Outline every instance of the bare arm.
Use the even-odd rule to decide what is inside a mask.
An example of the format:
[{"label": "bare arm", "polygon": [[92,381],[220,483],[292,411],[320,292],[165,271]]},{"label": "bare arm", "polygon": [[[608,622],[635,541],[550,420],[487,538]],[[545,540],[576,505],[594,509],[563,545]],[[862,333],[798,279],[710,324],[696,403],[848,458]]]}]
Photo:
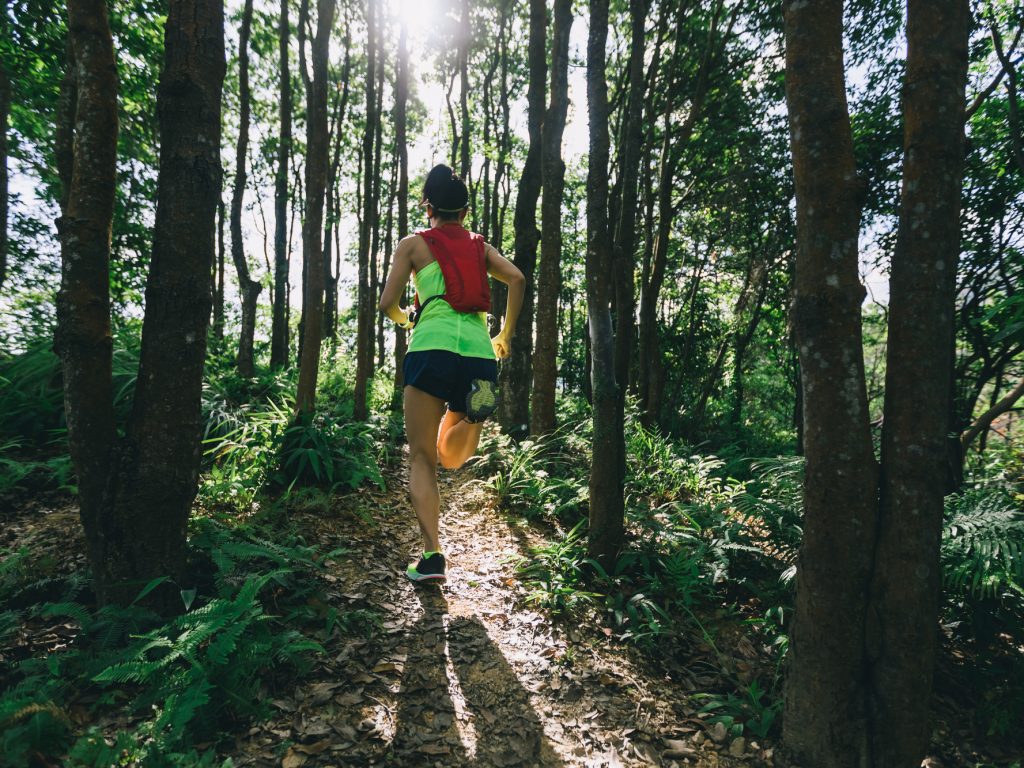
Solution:
[{"label": "bare arm", "polygon": [[511,340],[521,308],[525,291],[525,279],[521,271],[510,261],[501,255],[493,246],[487,245],[486,251],[487,269],[489,275],[504,283],[508,286],[508,293],[505,318],[500,332],[492,341],[496,354],[500,359],[509,356]]},{"label": "bare arm", "polygon": [[413,267],[411,257],[413,235],[400,241],[393,257],[391,270],[387,278],[378,306],[389,318],[402,327],[407,327],[409,323],[407,312],[400,307],[401,296],[409,280]]}]

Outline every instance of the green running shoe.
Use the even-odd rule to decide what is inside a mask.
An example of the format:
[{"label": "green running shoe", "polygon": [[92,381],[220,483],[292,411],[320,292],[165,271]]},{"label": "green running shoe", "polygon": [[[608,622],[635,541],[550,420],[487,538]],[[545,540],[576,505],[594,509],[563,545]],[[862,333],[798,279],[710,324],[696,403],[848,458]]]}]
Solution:
[{"label": "green running shoe", "polygon": [[441,552],[424,552],[423,555],[415,565],[410,564],[407,569],[406,574],[409,579],[414,582],[436,581],[443,582],[446,578],[445,572],[446,566],[445,558]]},{"label": "green running shoe", "polygon": [[486,379],[473,379],[470,385],[470,390],[466,399],[466,420],[473,424],[485,421],[496,409],[498,404],[498,395],[495,383]]}]

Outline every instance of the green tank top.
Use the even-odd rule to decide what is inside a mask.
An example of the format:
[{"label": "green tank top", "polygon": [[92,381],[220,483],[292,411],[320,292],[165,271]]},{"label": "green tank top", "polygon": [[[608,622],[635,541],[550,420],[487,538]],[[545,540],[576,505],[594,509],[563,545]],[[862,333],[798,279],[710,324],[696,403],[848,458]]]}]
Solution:
[{"label": "green tank top", "polygon": [[[468,357],[495,359],[485,312],[469,313],[458,312],[442,299],[436,299],[426,306],[412,333],[408,351],[446,350]],[[439,264],[435,260],[414,274],[414,284],[422,305],[431,296],[440,295],[445,292],[444,278]]]}]

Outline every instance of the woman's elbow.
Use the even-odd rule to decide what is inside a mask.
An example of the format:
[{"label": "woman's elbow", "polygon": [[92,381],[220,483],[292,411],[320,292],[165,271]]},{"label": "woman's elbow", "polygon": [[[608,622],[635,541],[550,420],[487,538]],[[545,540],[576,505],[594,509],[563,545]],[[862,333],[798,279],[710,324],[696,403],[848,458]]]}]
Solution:
[{"label": "woman's elbow", "polygon": [[517,270],[515,274],[510,278],[509,283],[510,286],[521,287],[525,286],[525,277],[521,271]]}]

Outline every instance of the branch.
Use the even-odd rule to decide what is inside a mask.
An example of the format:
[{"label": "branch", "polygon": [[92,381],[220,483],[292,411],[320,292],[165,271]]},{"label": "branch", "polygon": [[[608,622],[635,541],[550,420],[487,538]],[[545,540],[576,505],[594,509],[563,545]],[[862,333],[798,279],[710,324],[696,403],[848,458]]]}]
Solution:
[{"label": "branch", "polygon": [[1022,378],[1011,392],[1006,395],[975,421],[973,425],[961,435],[961,447],[965,451],[976,437],[984,431],[988,429],[994,420],[1011,409],[1024,394],[1024,378]]}]

